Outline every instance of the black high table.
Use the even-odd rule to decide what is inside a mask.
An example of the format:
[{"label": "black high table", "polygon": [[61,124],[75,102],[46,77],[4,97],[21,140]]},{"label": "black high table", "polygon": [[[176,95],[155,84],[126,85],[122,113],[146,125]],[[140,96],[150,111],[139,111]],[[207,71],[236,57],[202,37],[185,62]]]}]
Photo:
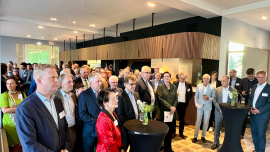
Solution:
[{"label": "black high table", "polygon": [[243,152],[243,150],[241,146],[241,131],[244,120],[247,114],[250,110],[250,106],[245,106],[241,107],[240,104],[236,104],[239,106],[231,106],[231,104],[229,103],[222,103],[220,104],[219,104],[222,111],[223,117],[225,124],[225,138],[222,146],[219,150],[219,152]]},{"label": "black high table", "polygon": [[164,139],[169,129],[167,125],[164,123],[159,121],[153,120],[149,120],[149,124],[148,125],[144,125],[137,119],[133,119],[135,120],[130,120],[123,124],[124,127],[127,131],[131,140],[131,144],[133,144],[134,150],[136,152],[159,152],[162,142]]}]

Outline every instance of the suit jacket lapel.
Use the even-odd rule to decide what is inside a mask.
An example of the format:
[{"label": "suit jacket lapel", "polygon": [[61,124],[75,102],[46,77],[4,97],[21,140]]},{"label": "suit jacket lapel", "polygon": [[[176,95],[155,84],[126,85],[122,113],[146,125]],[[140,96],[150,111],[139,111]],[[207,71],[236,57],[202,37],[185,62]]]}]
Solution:
[{"label": "suit jacket lapel", "polygon": [[[125,90],[124,90],[122,95],[124,98],[126,102],[127,100],[126,105],[127,103],[127,107],[131,107],[132,108],[132,112],[131,110],[132,114],[133,115],[136,117],[135,114],[135,112],[133,108],[133,105],[129,97],[129,96]],[[134,95],[134,98],[136,101],[135,97]]]},{"label": "suit jacket lapel", "polygon": [[[260,93],[257,99],[255,107],[258,103],[258,101],[260,101],[261,96],[262,98],[262,94],[268,87],[267,83]],[[255,89],[256,91],[257,86],[257,84]],[[255,92],[254,91],[254,93],[255,93]]]},{"label": "suit jacket lapel", "polygon": [[[36,99],[34,101],[37,107],[39,107],[39,109],[43,111],[47,117],[58,131],[58,128],[51,114],[48,110],[46,106],[44,104],[36,94],[34,91],[34,95]],[[58,112],[57,115],[58,117]],[[57,108],[56,109],[57,111]],[[58,119],[59,121],[59,118]]]},{"label": "suit jacket lapel", "polygon": [[[144,86],[149,94],[150,94],[150,90],[149,90],[147,85],[145,81],[144,83],[144,81],[141,77],[141,84],[144,85]],[[146,79],[146,81],[147,81],[147,80]],[[149,82],[148,81],[148,83],[149,83]]]},{"label": "suit jacket lapel", "polygon": [[96,96],[94,93],[93,89],[90,87],[89,90],[90,94],[89,94],[91,97],[95,102],[98,108],[101,109],[99,104],[98,103]]}]

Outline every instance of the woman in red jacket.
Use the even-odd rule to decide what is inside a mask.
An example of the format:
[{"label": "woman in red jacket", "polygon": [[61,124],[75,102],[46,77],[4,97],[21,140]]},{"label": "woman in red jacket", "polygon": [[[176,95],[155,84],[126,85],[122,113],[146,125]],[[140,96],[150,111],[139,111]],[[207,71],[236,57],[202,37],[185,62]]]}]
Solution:
[{"label": "woman in red jacket", "polygon": [[99,115],[97,119],[96,127],[97,133],[97,138],[98,140],[96,152],[120,152],[118,151],[124,152],[124,146],[123,148],[121,133],[122,127],[114,111],[118,106],[118,100],[116,95],[113,90],[109,90],[105,91],[103,90],[99,92],[97,99],[99,104],[102,108],[102,110]]}]

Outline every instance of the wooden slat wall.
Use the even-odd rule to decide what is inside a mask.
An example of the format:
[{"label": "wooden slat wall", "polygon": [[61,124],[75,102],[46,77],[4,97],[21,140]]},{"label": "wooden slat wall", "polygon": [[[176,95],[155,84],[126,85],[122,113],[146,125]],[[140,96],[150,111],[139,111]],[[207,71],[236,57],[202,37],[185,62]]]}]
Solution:
[{"label": "wooden slat wall", "polygon": [[121,48],[120,59],[138,59],[140,58],[139,54],[140,55],[138,51],[138,48],[139,40],[132,40],[134,41],[121,42]]},{"label": "wooden slat wall", "polygon": [[[59,53],[60,57],[60,61],[63,60],[66,62],[70,60],[70,55],[72,56],[72,60],[106,60],[129,59],[149,59],[172,58],[187,58],[202,59],[200,58],[209,59],[219,59],[220,41],[220,37],[207,34],[199,32],[185,32],[183,33],[179,33],[167,35],[148,38],[130,41],[92,47],[75,50],[70,54],[70,51],[65,51],[65,53]],[[85,53],[86,50],[89,53]],[[66,56],[63,58],[62,56]]]},{"label": "wooden slat wall", "polygon": [[205,34],[203,44],[202,51],[203,53],[202,58],[210,59],[214,59],[219,60],[220,48],[220,37],[208,34]]}]

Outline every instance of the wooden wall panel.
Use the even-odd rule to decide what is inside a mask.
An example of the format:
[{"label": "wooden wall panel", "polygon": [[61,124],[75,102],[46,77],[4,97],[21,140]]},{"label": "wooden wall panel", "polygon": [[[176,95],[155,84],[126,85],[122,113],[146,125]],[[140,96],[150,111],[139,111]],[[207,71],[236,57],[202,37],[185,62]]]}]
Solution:
[{"label": "wooden wall panel", "polygon": [[152,59],[171,58],[185,58],[202,59],[200,58],[209,59],[219,59],[220,41],[220,37],[207,34],[199,32],[186,32],[182,33],[179,33],[148,38],[136,40],[117,43],[98,46],[81,49],[77,51],[71,50],[76,52],[65,51],[65,53],[59,54],[65,56],[65,58],[62,57],[60,58],[69,62],[71,55],[73,60],[107,60],[130,59]]},{"label": "wooden wall panel", "polygon": [[99,45],[101,46],[96,46],[97,60],[107,60],[108,58],[108,45]]},{"label": "wooden wall panel", "polygon": [[71,51],[65,51],[65,58],[64,63],[69,63],[67,62],[71,61]]},{"label": "wooden wall panel", "polygon": [[88,56],[88,60],[96,60],[97,58],[96,47],[90,47],[86,48],[87,50]]},{"label": "wooden wall panel", "polygon": [[78,54],[79,50],[80,49],[76,50],[72,50],[70,51],[71,61],[74,61],[79,60],[79,55],[78,57],[79,52]]},{"label": "wooden wall panel", "polygon": [[203,53],[202,58],[209,59],[214,59],[219,60],[220,48],[220,37],[208,34],[205,34],[204,40],[203,43],[202,51]]},{"label": "wooden wall panel", "polygon": [[139,56],[138,44],[139,46],[139,40],[132,40],[134,41],[121,42],[121,48],[120,59],[137,59],[141,58]]},{"label": "wooden wall panel", "polygon": [[121,56],[121,43],[116,43],[112,44],[109,44],[108,47],[108,57],[109,59],[116,60],[116,59],[119,60]]}]

